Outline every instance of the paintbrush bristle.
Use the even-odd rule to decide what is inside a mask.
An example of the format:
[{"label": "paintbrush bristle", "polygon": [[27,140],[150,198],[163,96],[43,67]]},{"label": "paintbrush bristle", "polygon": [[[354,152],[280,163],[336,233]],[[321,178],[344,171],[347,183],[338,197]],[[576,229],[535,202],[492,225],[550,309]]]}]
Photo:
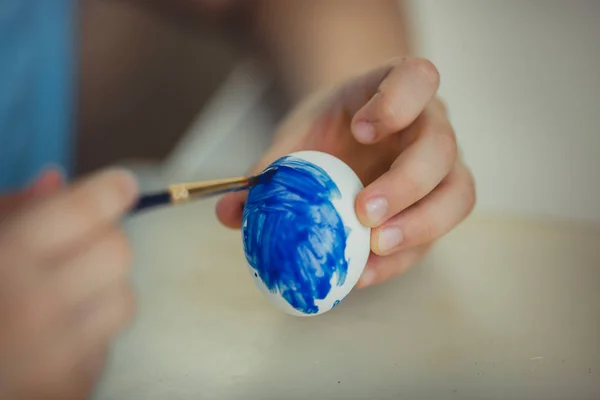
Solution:
[{"label": "paintbrush bristle", "polygon": [[269,182],[275,175],[277,171],[278,167],[270,167],[261,173],[257,175],[250,178],[249,177],[248,183],[249,188],[258,184],[265,184]]}]

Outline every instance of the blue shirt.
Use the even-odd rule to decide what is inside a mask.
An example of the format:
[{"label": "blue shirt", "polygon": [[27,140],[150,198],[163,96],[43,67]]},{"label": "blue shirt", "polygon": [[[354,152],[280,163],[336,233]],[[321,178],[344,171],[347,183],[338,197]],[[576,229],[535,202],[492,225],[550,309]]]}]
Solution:
[{"label": "blue shirt", "polygon": [[74,64],[75,16],[75,0],[0,0],[0,193],[19,189],[27,185],[47,165],[60,165],[69,176],[72,162],[73,95],[76,69]]}]

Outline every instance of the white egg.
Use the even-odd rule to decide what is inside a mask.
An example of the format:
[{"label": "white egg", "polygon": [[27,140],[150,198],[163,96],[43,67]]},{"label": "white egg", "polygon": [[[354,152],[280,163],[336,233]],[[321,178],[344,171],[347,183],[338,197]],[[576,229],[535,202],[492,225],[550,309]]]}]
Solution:
[{"label": "white egg", "polygon": [[254,282],[271,303],[288,314],[299,316],[319,315],[330,310],[346,297],[356,284],[366,265],[370,250],[370,229],[359,222],[355,212],[355,199],[364,186],[352,169],[338,158],[325,153],[314,151],[300,151],[281,158],[268,167],[277,169],[266,180],[250,189],[243,214],[242,235],[245,254]]}]

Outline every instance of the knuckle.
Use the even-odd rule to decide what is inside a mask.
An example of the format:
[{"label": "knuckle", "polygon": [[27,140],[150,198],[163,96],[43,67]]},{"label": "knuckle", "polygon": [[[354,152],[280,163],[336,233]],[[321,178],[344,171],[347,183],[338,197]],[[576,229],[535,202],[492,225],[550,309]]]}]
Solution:
[{"label": "knuckle", "polygon": [[406,62],[410,60],[410,58],[405,56],[398,56],[391,59],[389,65],[393,68],[399,67],[406,63]]},{"label": "knuckle", "polygon": [[430,60],[422,58],[414,58],[410,64],[411,72],[420,80],[426,83],[433,88],[438,89],[440,82],[440,76],[439,72],[437,68]]},{"label": "knuckle", "polygon": [[450,127],[446,127],[448,128],[443,129],[435,135],[436,148],[439,154],[445,162],[449,169],[453,165],[457,157],[458,153],[458,147],[455,135],[453,129]]},{"label": "knuckle", "polygon": [[423,181],[417,176],[412,176],[407,174],[403,174],[405,175],[398,181],[403,183],[401,183],[402,191],[409,200],[409,204],[413,204],[421,198],[426,191]]},{"label": "knuckle", "polygon": [[392,93],[382,93],[380,95],[378,107],[379,109],[378,113],[379,121],[386,129],[393,131],[398,131],[404,129],[410,125],[413,121],[412,117],[399,107],[398,106],[399,101],[394,97]]},{"label": "knuckle", "polygon": [[452,182],[452,184],[455,188],[457,196],[459,196],[461,215],[461,219],[465,218],[472,212],[475,207],[477,199],[476,188],[476,184],[473,176],[470,170],[463,164],[459,163],[452,172],[449,178]]},{"label": "knuckle", "polygon": [[404,119],[399,111],[398,107],[397,107],[393,97],[388,93],[381,91],[378,95],[378,104],[380,117],[381,121],[384,125],[393,127],[400,126],[404,126]]},{"label": "knuckle", "polygon": [[411,248],[424,245],[432,242],[438,238],[440,231],[437,221],[433,217],[432,212],[423,207],[418,219],[419,220],[412,220],[409,226],[406,230],[406,242]]}]

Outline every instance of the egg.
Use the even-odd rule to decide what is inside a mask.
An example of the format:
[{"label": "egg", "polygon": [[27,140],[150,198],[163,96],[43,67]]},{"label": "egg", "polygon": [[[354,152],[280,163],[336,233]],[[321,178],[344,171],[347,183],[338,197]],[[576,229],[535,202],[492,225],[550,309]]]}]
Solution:
[{"label": "egg", "polygon": [[272,163],[266,170],[270,170],[269,178],[250,188],[244,208],[242,224],[242,237],[245,256],[255,284],[270,302],[279,309],[293,316],[315,316],[329,311],[345,298],[357,283],[366,265],[370,252],[370,229],[359,222],[355,212],[355,198],[364,187],[355,172],[341,160],[326,153],[315,151],[301,151],[286,155]]}]

